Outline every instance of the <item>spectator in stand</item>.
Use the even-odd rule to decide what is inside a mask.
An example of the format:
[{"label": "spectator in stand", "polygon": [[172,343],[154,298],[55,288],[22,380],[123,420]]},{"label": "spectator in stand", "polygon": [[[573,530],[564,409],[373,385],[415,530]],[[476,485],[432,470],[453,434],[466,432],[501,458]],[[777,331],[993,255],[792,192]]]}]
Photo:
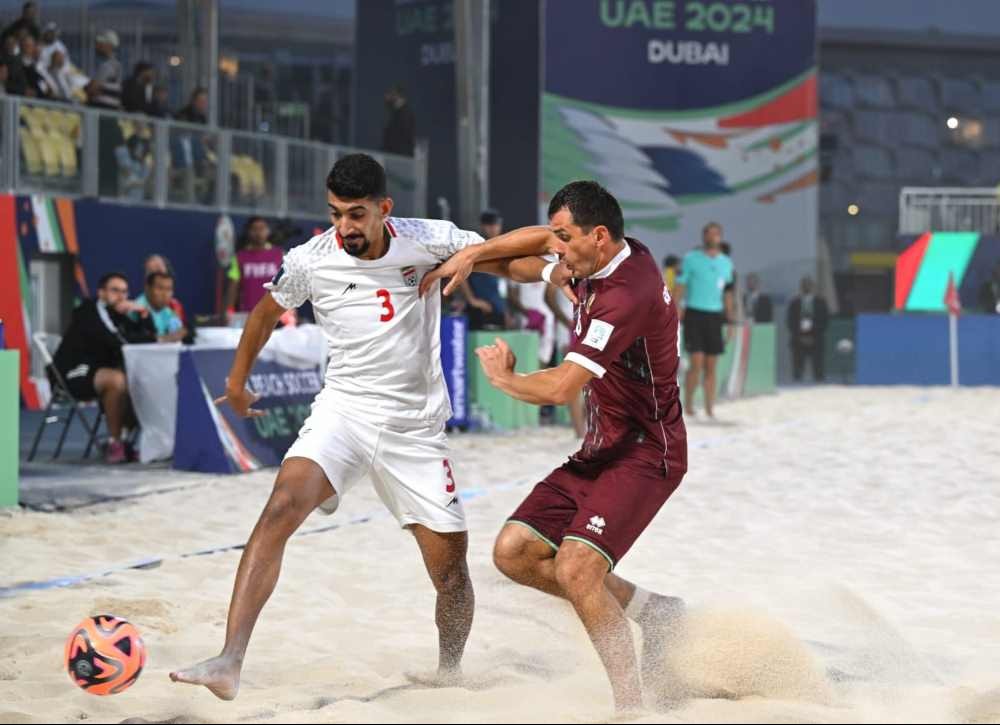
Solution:
[{"label": "spectator in stand", "polygon": [[4,36],[3,45],[3,58],[8,69],[5,87],[7,94],[14,95],[26,95],[27,87],[27,82],[22,61],[19,54],[20,50],[18,38],[14,35]]},{"label": "spectator in stand", "polygon": [[[112,30],[106,30],[98,35],[95,40],[96,51],[101,60],[93,77],[86,87],[87,103],[93,107],[113,110],[121,110],[122,67],[115,56],[119,43],[117,33]],[[99,122],[99,170],[98,175],[99,195],[111,197],[118,195],[118,160],[115,151],[126,143],[117,119],[112,117],[100,117]]]},{"label": "spectator in stand", "polygon": [[386,121],[383,132],[382,150],[391,153],[407,156],[413,156],[414,152],[416,127],[414,114],[408,102],[404,88],[400,85],[394,85],[385,92],[384,99],[386,110]]},{"label": "spectator in stand", "polygon": [[20,56],[23,67],[27,85],[26,86],[25,95],[42,99],[51,99],[53,91],[42,70],[40,63],[40,49],[36,40],[33,36],[27,33],[23,33],[20,42]]},{"label": "spectator in stand", "polygon": [[115,55],[119,45],[118,34],[112,30],[105,30],[96,37],[95,42],[96,51],[101,60],[95,74],[88,87],[87,93],[89,105],[112,110],[121,110],[122,76],[122,69],[121,64]]},{"label": "spectator in stand", "polygon": [[149,115],[160,118],[169,118],[171,114],[169,107],[169,92],[167,86],[160,84],[154,86],[152,102],[148,111]]},{"label": "spectator in stand", "polygon": [[[97,299],[85,301],[74,310],[72,319],[54,356],[54,366],[66,383],[70,391],[77,399],[86,401],[99,399],[106,417],[109,436],[105,457],[106,463],[121,463],[131,459],[134,453],[126,450],[124,432],[137,424],[129,397],[122,348],[125,343],[153,342],[156,338],[154,326],[146,308],[128,299],[128,285],[125,276],[118,273],[108,273],[99,280]],[[129,313],[137,313],[134,320]]]},{"label": "spectator in stand", "polygon": [[65,63],[70,66],[72,65],[71,59],[68,50],[66,46],[59,37],[60,33],[58,25],[54,21],[49,21],[45,25],[41,35],[41,62],[44,67],[50,67],[52,55],[56,52],[62,53]]},{"label": "spectator in stand", "polygon": [[153,109],[153,102],[155,75],[155,69],[153,65],[145,61],[140,61],[135,66],[132,75],[124,82],[122,90],[122,109],[129,112],[150,114]]},{"label": "spectator in stand", "polygon": [[37,41],[40,36],[39,27],[37,23],[37,7],[35,2],[25,2],[22,7],[22,12],[20,17],[5,28],[4,28],[0,36],[5,44],[7,38],[13,37],[19,40],[25,34],[29,35]]},{"label": "spectator in stand", "polygon": [[152,168],[147,161],[149,154],[149,142],[138,134],[133,134],[124,145],[118,147],[115,151],[118,168],[119,198],[140,201],[149,197],[149,184],[151,177]]},{"label": "spectator in stand", "polygon": [[[210,201],[213,184],[214,171],[208,157],[206,136],[188,129],[172,135],[172,155],[174,170],[184,189],[184,195],[190,203]],[[198,87],[192,92],[188,104],[176,114],[176,119],[188,123],[204,125],[208,123],[208,93],[206,89]]]}]

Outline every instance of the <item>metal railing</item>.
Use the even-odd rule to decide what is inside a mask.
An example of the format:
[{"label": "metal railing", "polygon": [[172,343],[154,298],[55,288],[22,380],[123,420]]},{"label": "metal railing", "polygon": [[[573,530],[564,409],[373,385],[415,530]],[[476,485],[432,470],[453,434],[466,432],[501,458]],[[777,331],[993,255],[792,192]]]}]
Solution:
[{"label": "metal railing", "polygon": [[[0,99],[0,187],[15,193],[37,193],[73,197],[97,197],[122,203],[278,216],[327,216],[325,177],[337,158],[356,149],[265,134],[247,132],[18,97]],[[427,155],[421,148],[413,158],[368,150],[386,169],[389,189],[398,216],[426,216]]]},{"label": "metal railing", "polygon": [[899,234],[918,234],[928,231],[975,231],[983,233],[994,233],[1000,230],[1000,188],[978,187],[905,187],[900,191],[899,204]]}]

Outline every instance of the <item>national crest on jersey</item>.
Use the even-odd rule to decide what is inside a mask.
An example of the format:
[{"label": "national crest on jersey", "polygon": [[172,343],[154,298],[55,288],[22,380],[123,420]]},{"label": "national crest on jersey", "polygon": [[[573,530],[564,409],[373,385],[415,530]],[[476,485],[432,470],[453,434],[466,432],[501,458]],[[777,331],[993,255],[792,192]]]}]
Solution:
[{"label": "national crest on jersey", "polygon": [[285,273],[268,286],[275,301],[286,307],[296,307],[308,299],[328,341],[329,363],[323,396],[333,396],[338,407],[374,423],[414,424],[443,423],[450,415],[450,407],[440,362],[440,295],[433,292],[419,296],[419,280],[438,264],[466,246],[483,241],[477,233],[462,231],[449,221],[394,218],[386,223],[390,246],[381,258],[369,260],[351,256],[340,245],[334,228],[291,250],[285,257]]}]

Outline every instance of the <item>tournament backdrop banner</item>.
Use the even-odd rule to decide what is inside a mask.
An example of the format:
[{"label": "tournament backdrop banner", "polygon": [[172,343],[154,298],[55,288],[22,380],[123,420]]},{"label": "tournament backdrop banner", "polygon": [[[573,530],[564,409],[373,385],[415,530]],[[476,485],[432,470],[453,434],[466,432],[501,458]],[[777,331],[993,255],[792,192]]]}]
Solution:
[{"label": "tournament backdrop banner", "polygon": [[312,401],[324,384],[321,367],[304,369],[258,360],[249,379],[249,387],[263,397],[253,406],[267,413],[262,418],[238,418],[229,406],[216,406],[213,401],[224,393],[225,383],[234,355],[231,349],[192,349],[182,351],[178,379],[178,398],[174,464],[176,469],[218,473],[251,472],[265,466],[277,466],[295,439],[302,424],[309,414]]},{"label": "tournament backdrop banner", "polygon": [[793,287],[798,271],[814,269],[816,254],[817,168],[816,0],[546,0],[544,23],[544,74],[542,98],[541,200],[543,217],[552,194],[571,179],[597,178],[621,201],[629,233],[646,241],[660,256],[670,252],[680,255],[701,242],[701,227],[710,220],[721,222],[740,271],[759,271],[774,288]]}]

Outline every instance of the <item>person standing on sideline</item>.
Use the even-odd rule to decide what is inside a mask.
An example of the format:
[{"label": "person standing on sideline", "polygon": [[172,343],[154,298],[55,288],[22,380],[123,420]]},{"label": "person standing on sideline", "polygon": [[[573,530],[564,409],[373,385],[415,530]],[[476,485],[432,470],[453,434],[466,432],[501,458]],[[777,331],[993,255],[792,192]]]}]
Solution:
[{"label": "person standing on sideline", "polygon": [[825,300],[814,293],[814,281],[808,276],[801,279],[800,294],[791,301],[787,313],[787,325],[790,336],[793,360],[793,376],[796,381],[802,381],[805,363],[807,358],[811,360],[814,380],[821,383],[824,379],[824,338],[828,320],[828,310]]},{"label": "person standing on sideline", "polygon": [[724,348],[722,328],[725,321],[733,319],[733,293],[726,288],[734,281],[733,265],[730,257],[722,252],[722,226],[716,222],[710,222],[703,228],[703,247],[689,252],[685,255],[675,289],[675,295],[683,329],[684,347],[690,358],[684,386],[684,408],[690,415],[694,415],[694,397],[700,378],[703,384],[705,412],[709,418],[714,418],[714,404],[716,396],[716,363]]},{"label": "person standing on sideline", "polygon": [[760,291],[760,280],[756,274],[751,273],[747,277],[747,290],[744,295],[744,302],[743,307],[746,318],[755,323],[768,323],[773,322],[773,305],[770,296]]}]

